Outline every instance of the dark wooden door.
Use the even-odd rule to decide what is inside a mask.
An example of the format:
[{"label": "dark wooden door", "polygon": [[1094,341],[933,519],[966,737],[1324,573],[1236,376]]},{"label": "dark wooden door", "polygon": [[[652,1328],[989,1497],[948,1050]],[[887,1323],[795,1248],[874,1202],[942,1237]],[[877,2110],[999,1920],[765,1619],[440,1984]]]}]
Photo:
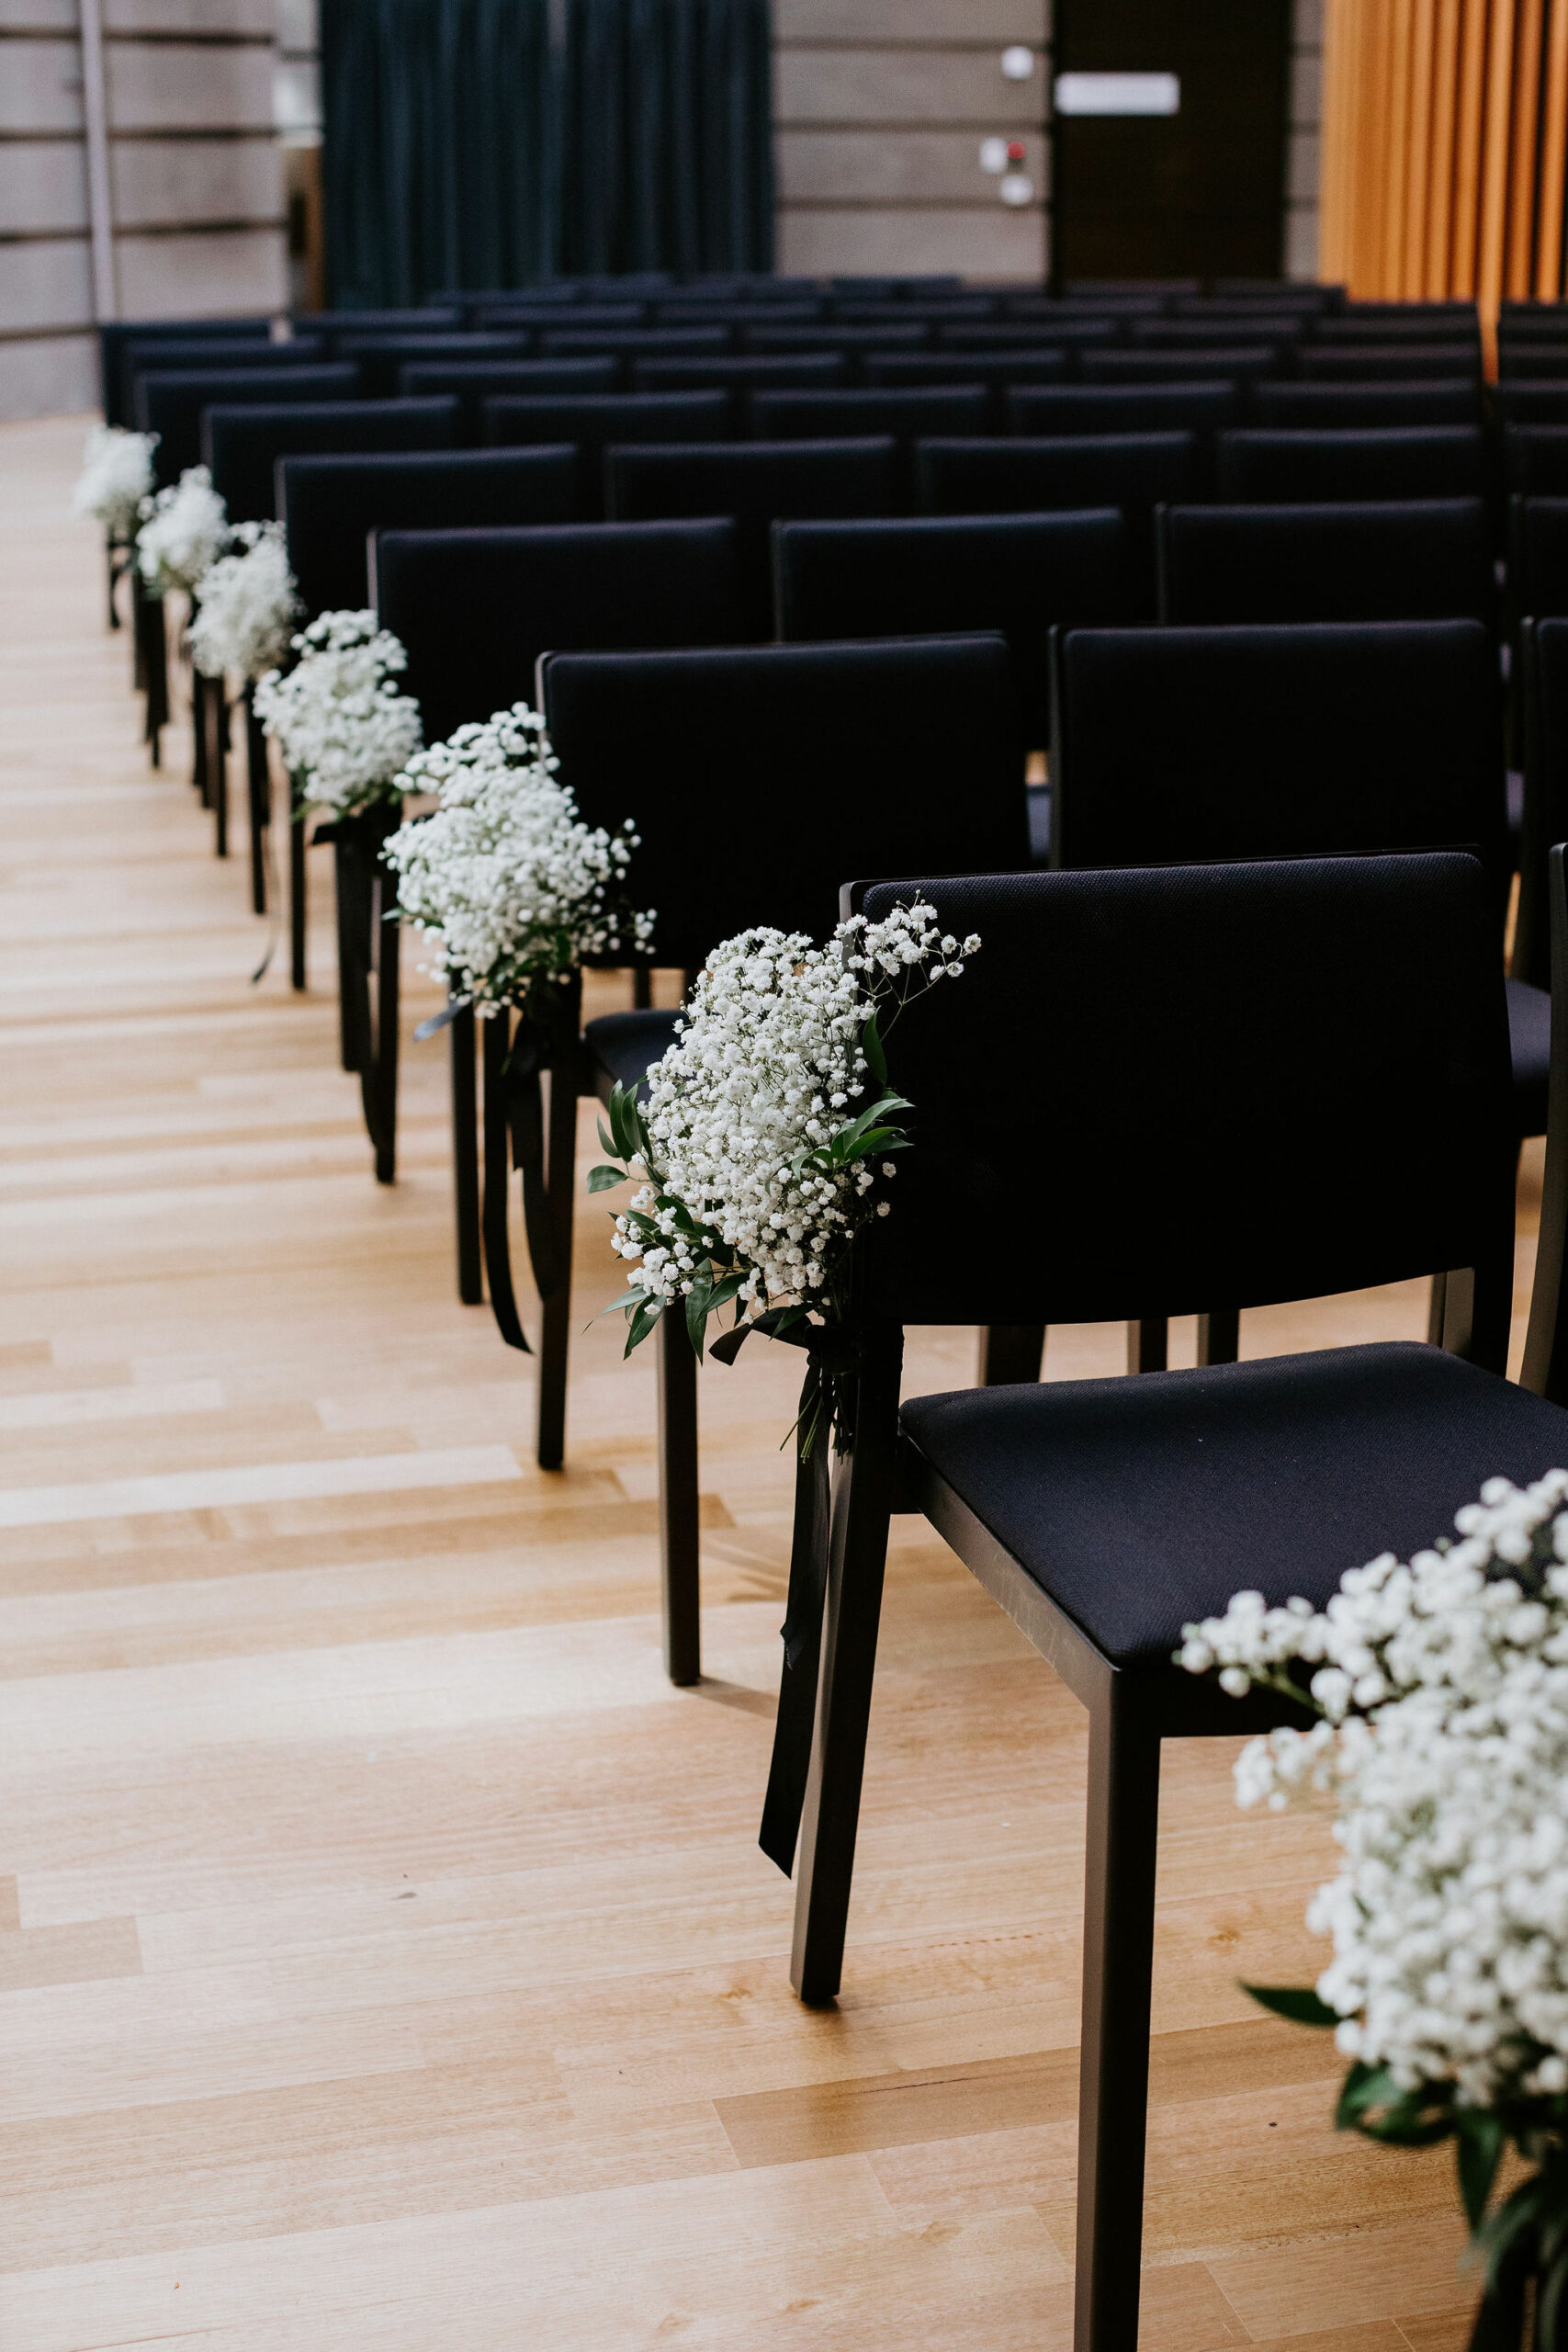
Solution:
[{"label": "dark wooden door", "polygon": [[1058,116],[1054,130],[1053,265],[1057,278],[1270,277],[1281,274],[1291,0],[1056,0],[1055,73],[1175,73],[1181,83],[1179,110],[1172,116]]}]

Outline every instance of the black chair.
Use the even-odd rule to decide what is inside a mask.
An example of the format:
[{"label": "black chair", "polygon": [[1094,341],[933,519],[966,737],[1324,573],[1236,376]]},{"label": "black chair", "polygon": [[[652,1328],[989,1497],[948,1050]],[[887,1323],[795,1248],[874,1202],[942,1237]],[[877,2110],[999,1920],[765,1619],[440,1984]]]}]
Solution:
[{"label": "black chair", "polygon": [[404,366],[425,363],[522,359],[530,348],[530,336],[520,332],[485,334],[335,334],[334,356],[355,362],[362,370],[363,389],[367,396],[386,398],[396,393]]},{"label": "black chair", "polygon": [[859,363],[860,378],[865,385],[894,389],[978,383],[990,387],[994,393],[1011,384],[1049,386],[1064,382],[1073,372],[1070,352],[1051,345],[1020,345],[1010,341],[998,350],[955,350],[863,355]]},{"label": "black chair", "polygon": [[[645,654],[553,653],[542,663],[542,698],[553,741],[586,820],[614,826],[626,819],[630,784],[641,842],[627,881],[635,902],[658,908],[656,961],[696,970],[718,938],[754,923],[824,935],[837,920],[838,874],[889,854],[899,865],[1022,867],[1028,855],[1021,765],[1007,649],[996,635],[980,636]],[[683,1333],[660,1331],[660,1506],[668,1670],[679,1683],[699,1679],[695,1360]],[[675,1013],[641,1012],[609,1015],[587,1024],[576,1081],[552,1099],[548,1195],[560,1268],[571,1262],[576,1089],[606,1096],[615,1080],[636,1086],[673,1038]],[[565,1279],[545,1304],[539,1374],[541,1464],[559,1464],[563,1443],[570,1288]],[[724,873],[690,854],[694,811],[723,810]],[[785,796],[795,812],[791,856],[780,858],[775,812]],[[504,1022],[486,1023],[487,1071],[506,1048]],[[735,790],[736,745],[745,744],[745,791]]]},{"label": "black chair", "polygon": [[533,696],[536,662],[545,650],[586,646],[612,649],[733,644],[740,639],[735,526],[726,518],[488,528],[378,529],[373,541],[372,588],[378,617],[405,644],[410,661],[402,687],[421,701],[426,741],[441,741],[457,726]]},{"label": "black chair", "polygon": [[1560,379],[1568,374],[1568,343],[1541,343],[1503,345],[1499,351],[1499,377],[1503,382],[1519,382],[1536,379]]},{"label": "black chair", "polygon": [[1319,339],[1336,342],[1351,340],[1429,342],[1449,341],[1479,345],[1480,325],[1474,300],[1419,301],[1398,300],[1386,301],[1350,300],[1314,322],[1314,334]]},{"label": "black chair", "polygon": [[201,370],[227,370],[242,365],[248,372],[281,368],[292,370],[303,366],[321,364],[330,356],[321,337],[299,338],[290,342],[247,341],[238,345],[234,338],[199,336],[188,331],[183,337],[129,337],[118,346],[121,379],[121,413],[128,417],[136,414],[136,382],[142,372],[187,373]]},{"label": "black chair", "polygon": [[1562,425],[1506,424],[1501,437],[1504,484],[1509,492],[1529,495],[1568,495],[1568,421]]},{"label": "black chair", "polygon": [[[803,1779],[792,1978],[803,2000],[831,2000],[841,1979],[890,1512],[926,1516],[1089,1711],[1075,2297],[1077,2352],[1132,2352],[1136,2345],[1162,1740],[1234,1735],[1303,1717],[1269,1693],[1236,1702],[1171,1663],[1186,1622],[1220,1612],[1242,1588],[1324,1605],[1348,1563],[1427,1546],[1489,1476],[1530,1480],[1565,1456],[1568,1414],[1506,1379],[1514,1239],[1510,1155],[1498,1142],[1507,1048],[1487,879],[1463,854],[1436,854],[919,883],[945,926],[983,938],[961,985],[931,990],[900,1023],[891,1074],[917,1105],[917,1142],[867,1250],[853,1442],[796,1583],[826,1591],[819,1630],[802,1606],[780,1715],[802,1677],[810,1755],[777,1749],[766,1849],[787,1868]],[[1248,1306],[1340,1292],[1439,1268],[1459,1269],[1446,1346],[1359,1345],[1136,1378],[1021,1385],[898,1400],[903,1327],[974,1322],[1016,1307],[1066,1322],[1201,1308],[1216,1285]],[[1554,1395],[1557,1267],[1542,1262],[1526,1376]],[[1031,1247],[975,1253],[951,1237],[1004,1229],[1020,1161],[1032,1170]],[[852,894],[873,921],[916,886],[901,879]],[[1003,1156],[976,1105],[1018,1105]],[[1031,1038],[1031,1083],[1019,1099],[1016,1040]]]},{"label": "black chair", "polygon": [[221,340],[230,355],[230,364],[240,364],[240,347],[252,351],[271,346],[271,320],[265,315],[229,319],[100,321],[96,328],[99,362],[100,396],[106,423],[126,426],[134,424],[134,405],[126,384],[121,362],[124,346],[130,341],[175,343],[197,338]]},{"label": "black chair", "polygon": [[366,309],[326,309],[315,311],[300,311],[290,313],[291,330],[296,333],[322,334],[331,339],[340,334],[394,334],[462,331],[465,322],[461,306],[432,305]]},{"label": "black chair", "polygon": [[476,306],[471,322],[476,329],[505,331],[517,327],[547,331],[570,325],[581,329],[619,329],[637,327],[647,320],[648,305],[643,301],[585,301],[570,305],[543,302],[533,297],[518,297]]},{"label": "black chair", "polygon": [[1089,318],[1023,319],[1017,316],[985,326],[949,326],[940,331],[937,339],[943,348],[976,356],[1017,349],[1060,350],[1065,357],[1083,347],[1108,345],[1119,340],[1120,329],[1116,321],[1103,317]]},{"label": "black chair", "polygon": [[1173,384],[1112,385],[1010,386],[1005,397],[1005,430],[1023,437],[1047,438],[1073,435],[1111,435],[1183,431],[1193,433],[1200,481],[1205,492],[1213,489],[1215,434],[1241,421],[1242,388],[1229,381],[1200,381]]},{"label": "black chair", "polygon": [[546,356],[616,356],[628,363],[638,356],[723,356],[734,347],[730,330],[718,326],[684,329],[596,328],[575,325],[540,329],[537,345]]},{"label": "black chair", "polygon": [[1218,496],[1225,502],[1286,503],[1320,501],[1443,499],[1483,495],[1486,487],[1483,435],[1477,427],[1449,426],[1350,430],[1226,430],[1218,436]]},{"label": "black chair", "polygon": [[477,445],[481,437],[484,401],[491,397],[512,396],[559,400],[573,396],[613,394],[620,380],[620,362],[609,356],[591,359],[523,359],[513,362],[462,361],[407,364],[400,368],[398,388],[400,398],[455,396],[461,403],[463,440]]},{"label": "black chair", "polygon": [[824,303],[818,299],[762,303],[753,300],[703,299],[677,299],[656,301],[651,307],[651,323],[660,330],[717,324],[731,328],[773,321],[778,323],[816,323],[823,317]]},{"label": "black chair", "polygon": [[482,435],[485,446],[501,447],[543,442],[574,441],[580,450],[579,512],[587,518],[604,514],[605,449],[622,442],[676,440],[694,443],[727,440],[732,429],[732,404],[728,391],[716,390],[662,394],[594,395],[558,399],[493,397],[484,401]]},{"label": "black chair", "polygon": [[1568,425],[1568,356],[1565,359],[1560,375],[1545,380],[1500,380],[1493,389],[1494,410],[1500,425]]},{"label": "black chair", "polygon": [[1086,381],[1097,383],[1151,384],[1224,379],[1248,384],[1282,372],[1278,346],[1252,345],[1244,346],[1212,346],[1194,352],[1089,348],[1079,355],[1080,374]]},{"label": "black chair", "polygon": [[1042,511],[1117,504],[1129,521],[1129,575],[1137,613],[1153,615],[1155,600],[1152,514],[1156,503],[1194,499],[1204,488],[1197,436],[1190,432],[976,440],[927,440],[917,444],[916,461],[921,507],[928,513],[948,514]]},{"label": "black chair", "polygon": [[1182,315],[1135,319],[1127,327],[1128,341],[1135,347],[1178,351],[1200,351],[1208,347],[1234,347],[1246,345],[1248,335],[1276,347],[1289,348],[1302,333],[1301,321],[1293,315],[1281,311],[1267,314],[1251,311],[1212,318],[1198,317],[1190,311]]},{"label": "black chair", "polygon": [[1525,619],[1520,629],[1519,644],[1522,687],[1524,787],[1517,906],[1510,970],[1512,986],[1524,985],[1540,993],[1553,985],[1550,876],[1552,848],[1568,837],[1568,618],[1549,613],[1547,616]]},{"label": "black chair", "polygon": [[154,479],[160,487],[175,482],[184,470],[200,462],[202,412],[211,405],[246,402],[268,405],[347,401],[355,398],[360,381],[355,366],[339,363],[294,368],[264,368],[143,374],[137,380],[136,420],[140,430],[158,433],[160,439],[153,455]]},{"label": "black chair", "polygon": [[768,441],[892,435],[904,441],[917,435],[984,434],[988,428],[993,409],[986,387],[952,380],[946,386],[826,390],[757,390],[747,394],[748,419],[752,438]]},{"label": "black chair", "polygon": [[1568,616],[1568,497],[1528,498],[1516,494],[1510,501],[1508,580],[1511,601],[1519,616],[1540,617]]},{"label": "black chair", "polygon": [[897,446],[890,435],[847,440],[611,447],[604,456],[607,513],[625,521],[717,514],[735,517],[739,533],[742,610],[737,633],[761,639],[772,630],[772,580],[769,526],[777,519],[834,519],[885,514],[899,511]]},{"label": "black chair", "polygon": [[1496,587],[1487,508],[1480,498],[1433,502],[1165,506],[1156,514],[1160,620],[1176,626],[1467,617],[1495,628]]},{"label": "black chair", "polygon": [[1376,381],[1451,380],[1468,373],[1479,380],[1481,366],[1479,350],[1454,344],[1427,345],[1402,343],[1388,346],[1309,343],[1297,352],[1297,366],[1302,380]]},{"label": "black chair", "polygon": [[634,357],[630,363],[632,385],[635,391],[649,393],[721,389],[735,392],[763,389],[837,389],[848,380],[848,362],[841,354],[827,351],[795,355],[730,355],[706,359],[682,357]]},{"label": "black chair", "polygon": [[931,343],[931,330],[918,318],[908,322],[860,327],[825,322],[818,325],[784,326],[760,325],[739,330],[740,345],[744,351],[779,353],[829,349],[852,354],[922,348]]},{"label": "black chair", "polygon": [[1249,422],[1259,427],[1280,429],[1357,429],[1411,426],[1478,425],[1482,421],[1482,387],[1478,377],[1462,375],[1447,379],[1363,382],[1261,381],[1249,388]]},{"label": "black chair", "polygon": [[456,398],[412,401],[337,401],[210,406],[202,415],[202,453],[232,520],[273,518],[276,512],[276,464],[285,456],[332,456],[453,449],[460,440],[460,407]]},{"label": "black chair", "polygon": [[998,630],[1011,650],[1025,749],[1044,746],[1050,730],[1046,639],[1051,625],[1110,625],[1135,616],[1124,522],[1115,507],[1087,512],[773,524],[773,545],[777,636],[785,641]]},{"label": "black chair", "polygon": [[574,520],[577,457],[572,446],[542,446],[511,450],[288,457],[276,463],[277,513],[285,526],[289,561],[306,613],[364,607],[369,601],[367,542],[370,532],[557,524]]}]

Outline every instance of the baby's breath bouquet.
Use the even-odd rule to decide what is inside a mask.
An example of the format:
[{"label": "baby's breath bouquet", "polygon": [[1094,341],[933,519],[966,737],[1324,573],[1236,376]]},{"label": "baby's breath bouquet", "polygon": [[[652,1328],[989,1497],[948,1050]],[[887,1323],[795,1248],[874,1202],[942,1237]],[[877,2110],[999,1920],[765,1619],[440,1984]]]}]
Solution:
[{"label": "baby's breath bouquet", "polygon": [[[639,1162],[648,1179],[615,1223],[613,1248],[636,1269],[623,1300],[629,1355],[671,1308],[680,1308],[699,1357],[708,1320],[733,1301],[736,1327],[714,1350],[727,1358],[749,1327],[779,1338],[843,1331],[852,1321],[851,1283],[855,1240],[871,1220],[890,1211],[885,1189],[908,1140],[897,1118],[912,1106],[890,1087],[883,1041],[902,1006],[942,978],[957,978],[980,941],[942,934],[934,910],[919,899],[873,925],[858,915],[840,924],[824,949],[805,935],[750,929],[719,945],[700,976],[675,1043],[649,1074],[646,1108],[632,1091],[616,1087],[601,1142],[624,1163],[594,1169],[589,1189],[610,1190]],[[827,1354],[800,1436],[807,1453],[821,1417],[834,1419],[838,1397]]]},{"label": "baby's breath bouquet", "polygon": [[219,679],[232,672],[254,682],[276,667],[288,649],[298,602],[285,547],[283,526],[276,522],[243,522],[234,527],[232,551],[219,557],[200,581],[200,610],[191,624],[189,635],[195,666],[205,675]]},{"label": "baby's breath bouquet", "polygon": [[254,710],[295,778],[300,800],[328,809],[336,818],[350,818],[380,803],[399,800],[406,788],[401,773],[422,741],[419,704],[400,692],[393,680],[407,667],[407,653],[396,635],[379,628],[373,610],[325,612],[290,642],[298,660],[288,673],[270,669],[255,685]]},{"label": "baby's breath bouquet", "polygon": [[539,716],[521,702],[411,758],[399,784],[404,793],[434,793],[440,803],[434,814],[409,821],[389,840],[383,854],[398,873],[400,912],[439,944],[433,969],[446,978],[456,1001],[488,1018],[508,1006],[540,1013],[535,984],[562,984],[589,958],[645,952],[652,943],[654,914],[632,910],[624,886],[638,837],[628,822],[615,836],[581,821]]},{"label": "baby's breath bouquet", "polygon": [[136,536],[137,560],[147,594],[161,597],[172,590],[198,592],[208,571],[225,551],[231,537],[224,501],[212,488],[209,471],[204,465],[185,469],[177,484],[141,502],[141,523]]},{"label": "baby's breath bouquet", "polygon": [[[1313,1990],[1250,1988],[1264,2005],[1302,2022],[1333,2028],[1349,2064],[1337,2120],[1391,2145],[1421,2146],[1454,2139],[1462,2203],[1488,2270],[1473,2344],[1479,2352],[1517,2352],[1531,2325],[1537,2352],[1568,2345],[1568,1472],[1555,1470],[1523,1490],[1496,1477],[1455,1517],[1459,1535],[1402,1562],[1388,1553],[1348,1573],[1322,1613],[1300,1599],[1269,1609],[1257,1592],[1237,1593],[1224,1616],[1187,1627],[1179,1662],[1239,1697],[1256,1685],[1302,1702],[1319,1718],[1310,1730],[1279,1728],[1247,1747],[1235,1770],[1239,1802],[1279,1808],[1314,1794],[1333,1801],[1343,1866],[1314,1901],[1308,1924],[1333,1939],[1334,1957]],[[1531,2170],[1499,2205],[1492,2202],[1500,2163],[1510,2143]]]},{"label": "baby's breath bouquet", "polygon": [[82,471],[73,495],[73,511],[98,520],[111,543],[122,543],[130,539],[153,489],[153,454],[159,436],[107,425],[95,426],[86,436]]}]

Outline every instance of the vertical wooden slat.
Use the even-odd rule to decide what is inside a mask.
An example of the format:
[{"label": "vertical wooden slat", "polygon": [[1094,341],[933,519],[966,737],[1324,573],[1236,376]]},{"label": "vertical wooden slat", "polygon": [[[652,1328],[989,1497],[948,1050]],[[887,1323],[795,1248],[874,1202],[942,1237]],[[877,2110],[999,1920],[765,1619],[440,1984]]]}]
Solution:
[{"label": "vertical wooden slat", "polygon": [[1503,288],[1511,299],[1529,298],[1536,224],[1536,175],[1542,26],[1542,0],[1517,0],[1513,118],[1510,137],[1508,217]]},{"label": "vertical wooden slat", "polygon": [[1357,298],[1376,299],[1383,294],[1384,232],[1382,208],[1386,199],[1386,164],[1393,25],[1386,1],[1368,0],[1362,14],[1366,30],[1360,46],[1361,68],[1356,158],[1356,201],[1352,224],[1354,245],[1350,289]]},{"label": "vertical wooden slat", "polygon": [[[1454,297],[1473,297],[1477,287],[1477,250],[1488,14],[1487,0],[1463,0],[1458,130],[1456,141],[1450,291]],[[1508,0],[1495,0],[1501,15]]]},{"label": "vertical wooden slat", "polygon": [[1410,101],[1404,245],[1401,267],[1401,293],[1418,300],[1425,290],[1427,247],[1430,224],[1428,192],[1434,103],[1433,78],[1438,0],[1415,0],[1410,79]]},{"label": "vertical wooden slat", "polygon": [[1476,295],[1490,368],[1503,278],[1509,171],[1509,130],[1512,113],[1515,18],[1513,0],[1494,0],[1488,48]]},{"label": "vertical wooden slat", "polygon": [[1538,300],[1558,300],[1562,289],[1564,181],[1568,169],[1568,0],[1552,0],[1548,37],[1544,119],[1540,156],[1540,225],[1538,241],[1535,289]]},{"label": "vertical wooden slat", "polygon": [[1404,293],[1403,273],[1408,184],[1407,174],[1411,107],[1411,74],[1414,29],[1414,0],[1386,0],[1388,14],[1387,98],[1383,130],[1382,230],[1379,292],[1393,300]]},{"label": "vertical wooden slat", "polygon": [[1455,141],[1460,71],[1461,0],[1438,0],[1433,65],[1433,95],[1427,202],[1426,265],[1422,289],[1427,299],[1440,300],[1449,296],[1454,206]]},{"label": "vertical wooden slat", "polygon": [[1324,17],[1320,106],[1319,206],[1319,275],[1331,283],[1344,278],[1343,234],[1346,217],[1345,160],[1348,113],[1350,24],[1348,0],[1327,0]]}]

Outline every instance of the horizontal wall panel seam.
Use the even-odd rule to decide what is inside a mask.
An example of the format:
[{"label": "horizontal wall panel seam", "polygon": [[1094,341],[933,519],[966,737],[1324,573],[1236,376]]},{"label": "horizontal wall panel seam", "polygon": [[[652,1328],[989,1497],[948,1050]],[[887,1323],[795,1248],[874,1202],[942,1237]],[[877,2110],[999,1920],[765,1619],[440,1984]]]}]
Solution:
[{"label": "horizontal wall panel seam", "polygon": [[[848,197],[801,198],[782,198],[777,209],[782,212],[970,212],[994,214],[1002,209],[994,198],[965,198],[955,197],[853,198]],[[1010,216],[1045,209],[1039,201],[1030,206],[1012,206],[1005,209]]]},{"label": "horizontal wall panel seam", "polygon": [[0,246],[70,242],[87,243],[88,232],[79,225],[33,229],[0,229]]},{"label": "horizontal wall panel seam", "polygon": [[112,129],[109,133],[111,142],[177,143],[194,141],[276,141],[277,134],[274,126],[164,126],[146,124]]},{"label": "horizontal wall panel seam", "polygon": [[847,36],[839,40],[827,37],[775,40],[773,44],[774,54],[849,53],[909,55],[997,55],[1000,47],[1030,47],[1032,54],[1042,59],[1050,52],[1042,45],[1022,42],[1000,44],[995,40],[955,39],[943,40],[919,39],[901,40],[860,39]]},{"label": "horizontal wall panel seam", "polygon": [[106,28],[103,36],[106,46],[183,47],[203,49],[273,49],[276,45],[272,36],[265,33],[143,29],[112,30]]},{"label": "horizontal wall panel seam", "polygon": [[115,232],[117,240],[141,240],[194,235],[281,233],[288,225],[284,216],[277,217],[135,222],[117,222]]},{"label": "horizontal wall panel seam", "polygon": [[84,338],[95,333],[93,322],[89,321],[31,328],[0,328],[0,344]]},{"label": "horizontal wall panel seam", "polygon": [[[974,116],[881,119],[859,118],[779,118],[774,124],[775,132],[853,134],[968,132],[993,128],[993,117],[979,114]],[[1009,130],[1043,130],[1048,126],[1042,119],[1010,125]]]}]

